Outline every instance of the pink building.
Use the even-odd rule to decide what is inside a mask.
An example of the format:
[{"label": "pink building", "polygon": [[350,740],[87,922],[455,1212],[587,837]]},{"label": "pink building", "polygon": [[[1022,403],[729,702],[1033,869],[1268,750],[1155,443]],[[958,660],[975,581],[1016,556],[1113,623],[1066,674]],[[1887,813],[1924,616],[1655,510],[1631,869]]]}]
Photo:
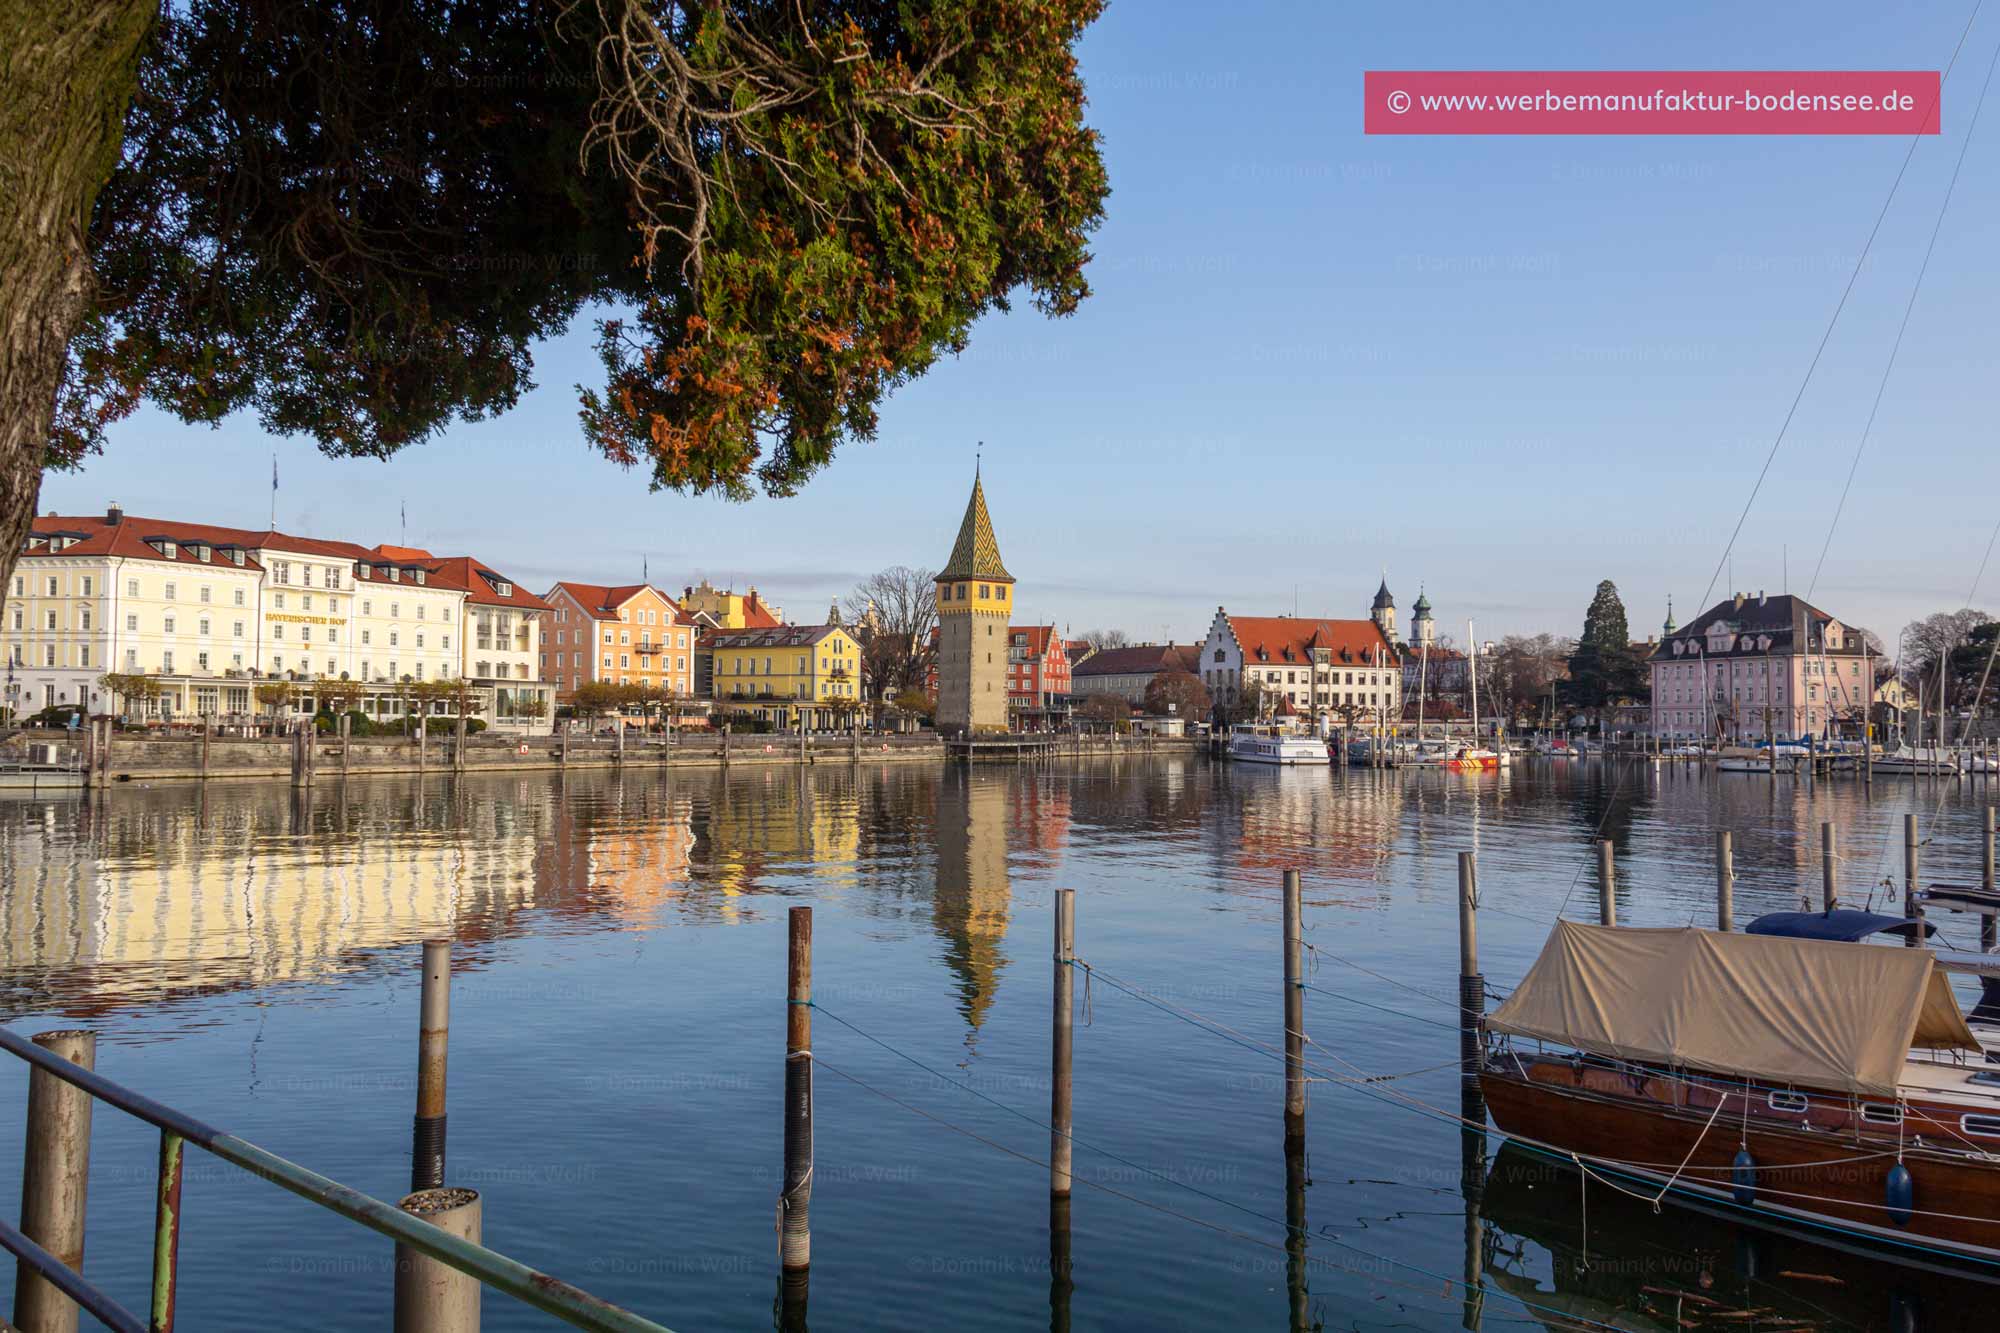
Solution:
[{"label": "pink building", "polygon": [[1719,739],[1755,743],[1769,732],[1782,739],[1857,731],[1864,720],[1873,682],[1864,632],[1793,596],[1736,595],[1678,629],[1669,614],[1661,639],[1649,658],[1652,688],[1651,715],[1654,734],[1665,739]]}]

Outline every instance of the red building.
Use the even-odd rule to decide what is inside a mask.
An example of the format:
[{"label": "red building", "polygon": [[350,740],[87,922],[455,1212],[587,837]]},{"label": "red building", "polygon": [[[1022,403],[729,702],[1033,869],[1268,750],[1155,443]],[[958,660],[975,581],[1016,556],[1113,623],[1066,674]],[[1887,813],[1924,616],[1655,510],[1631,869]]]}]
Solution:
[{"label": "red building", "polygon": [[1045,716],[1050,709],[1065,710],[1072,683],[1071,664],[1064,640],[1056,634],[1053,625],[1031,626],[1011,625],[1009,629],[1008,670],[1009,708],[1016,713],[1039,713]]}]

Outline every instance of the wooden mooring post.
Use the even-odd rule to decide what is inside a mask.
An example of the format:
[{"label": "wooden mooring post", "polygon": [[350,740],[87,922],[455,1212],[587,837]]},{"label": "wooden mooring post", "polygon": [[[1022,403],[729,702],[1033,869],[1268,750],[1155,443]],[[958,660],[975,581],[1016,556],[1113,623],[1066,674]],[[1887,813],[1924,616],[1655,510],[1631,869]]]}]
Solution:
[{"label": "wooden mooring post", "polygon": [[1905,936],[1904,945],[1911,947],[1919,945],[1923,934],[1921,909],[1917,898],[1919,857],[1918,818],[1915,813],[1905,815],[1904,828],[1905,914],[1915,924]]},{"label": "wooden mooring post", "polygon": [[1284,874],[1283,951],[1285,1082],[1284,1124],[1286,1143],[1303,1143],[1305,1135],[1305,1077],[1303,1058],[1302,928],[1302,893],[1300,872],[1288,869]]},{"label": "wooden mooring post", "polygon": [[794,905],[788,912],[787,1042],[786,1046],[782,1192],[779,1202],[781,1267],[784,1271],[803,1273],[810,1264],[810,1233],[809,1212],[813,1158],[813,1088],[811,1038],[812,908]]},{"label": "wooden mooring post", "polygon": [[453,769],[461,773],[465,767],[466,744],[467,730],[465,717],[462,712],[456,721],[453,748]]},{"label": "wooden mooring post", "polygon": [[1073,1032],[1073,996],[1075,925],[1075,891],[1066,889],[1057,891],[1054,906],[1054,930],[1050,1186],[1051,1196],[1067,1200],[1072,1191],[1073,1140],[1071,1112]]},{"label": "wooden mooring post", "polygon": [[343,710],[339,719],[339,737],[341,752],[340,774],[344,783],[350,770],[351,730],[351,716]]},{"label": "wooden mooring post", "polygon": [[1600,886],[1600,923],[1607,926],[1617,926],[1617,917],[1615,895],[1615,877],[1614,844],[1612,840],[1605,839],[1598,842],[1598,855]]},{"label": "wooden mooring post", "polygon": [[1822,886],[1823,910],[1828,913],[1834,912],[1837,904],[1837,834],[1835,821],[1822,821],[1821,828]]},{"label": "wooden mooring post", "polygon": [[[20,1231],[72,1270],[82,1272],[93,1099],[88,1093],[37,1066],[30,1068]],[[18,1263],[13,1322],[20,1333],[76,1333],[80,1308],[24,1260]],[[56,1030],[34,1035],[33,1043],[86,1069],[94,1069],[96,1034],[83,1030]]]},{"label": "wooden mooring post", "polygon": [[[479,1333],[482,1286],[480,1280],[400,1243],[396,1247],[393,1318],[393,1333]],[[461,1239],[478,1245],[482,1239],[482,1200],[478,1191],[466,1188],[429,1188],[411,1193],[399,1202],[399,1208]]]},{"label": "wooden mooring post", "polygon": [[417,736],[418,744],[418,771],[420,775],[427,771],[427,740],[428,730],[427,726],[428,718],[427,714],[420,714],[418,720]]},{"label": "wooden mooring post", "polygon": [[1726,829],[1716,832],[1717,926],[1720,931],[1733,931],[1733,859],[1732,836]]},{"label": "wooden mooring post", "polygon": [[204,714],[201,741],[199,770],[201,781],[207,781],[210,770],[211,746],[214,726],[212,717]]},{"label": "wooden mooring post", "polygon": [[1478,956],[1477,931],[1477,877],[1476,854],[1467,850],[1458,854],[1459,985],[1459,1020],[1462,1092],[1468,1106],[1477,1106],[1477,1117],[1468,1110],[1466,1119],[1484,1119],[1485,1109],[1479,1079],[1485,987]]},{"label": "wooden mooring post", "polygon": [[[1996,892],[1996,809],[1989,804],[1984,813],[1982,864],[1982,889],[1989,894]],[[1981,915],[1980,935],[1982,952],[1994,952],[2000,945],[2000,919],[1989,913]]]},{"label": "wooden mooring post", "polygon": [[413,1123],[411,1163],[411,1192],[439,1190],[443,1185],[446,1161],[447,1096],[446,1091],[449,1015],[451,940],[426,940],[423,945],[416,1111]]}]

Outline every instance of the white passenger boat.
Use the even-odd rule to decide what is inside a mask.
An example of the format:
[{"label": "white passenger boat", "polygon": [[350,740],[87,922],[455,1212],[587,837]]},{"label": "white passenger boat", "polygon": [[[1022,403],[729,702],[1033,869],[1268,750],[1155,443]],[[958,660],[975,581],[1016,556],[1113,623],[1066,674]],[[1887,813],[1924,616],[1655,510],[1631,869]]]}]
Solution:
[{"label": "white passenger boat", "polygon": [[1258,723],[1232,726],[1227,752],[1230,758],[1244,762],[1280,765],[1311,765],[1326,766],[1330,762],[1327,743],[1314,735],[1278,724]]}]

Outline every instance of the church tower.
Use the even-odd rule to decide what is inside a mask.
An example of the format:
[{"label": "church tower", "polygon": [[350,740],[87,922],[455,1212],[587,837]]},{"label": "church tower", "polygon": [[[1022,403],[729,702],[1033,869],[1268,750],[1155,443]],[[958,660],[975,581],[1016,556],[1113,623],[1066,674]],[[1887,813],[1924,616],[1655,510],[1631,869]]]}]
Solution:
[{"label": "church tower", "polygon": [[1413,617],[1410,643],[1413,648],[1435,648],[1435,623],[1431,606],[1421,588],[1420,595],[1413,607]]},{"label": "church tower", "polygon": [[1371,617],[1386,638],[1393,644],[1396,638],[1396,616],[1394,600],[1386,585],[1385,575],[1371,607]]},{"label": "church tower", "polygon": [[1008,627],[1014,601],[1012,591],[1014,580],[1002,563],[977,471],[975,483],[950,559],[936,577],[939,636],[937,671],[938,691],[936,719],[940,733],[947,736],[1003,732],[1008,729],[1007,692]]}]

